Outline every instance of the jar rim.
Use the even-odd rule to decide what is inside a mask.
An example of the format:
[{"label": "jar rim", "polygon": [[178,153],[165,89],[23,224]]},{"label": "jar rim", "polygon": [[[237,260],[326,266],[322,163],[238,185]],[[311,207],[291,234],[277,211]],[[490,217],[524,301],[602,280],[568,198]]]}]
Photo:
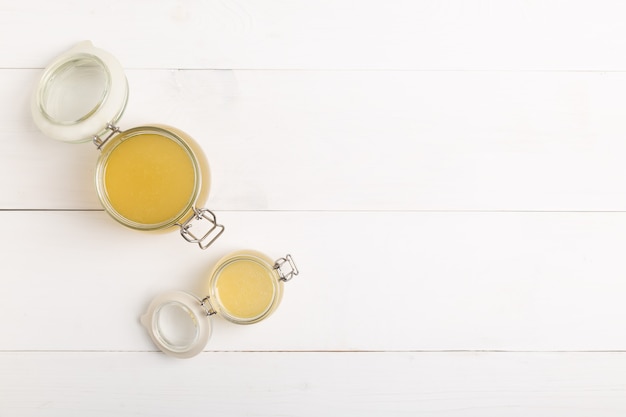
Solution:
[{"label": "jar rim", "polygon": [[[139,230],[158,230],[168,228],[177,224],[192,211],[201,193],[202,185],[202,172],[198,158],[192,148],[177,130],[171,130],[163,126],[146,125],[132,128],[119,133],[107,141],[97,162],[95,178],[97,194],[106,212],[115,220],[128,227]],[[190,161],[193,169],[194,181],[193,190],[184,206],[172,217],[157,223],[143,223],[127,218],[118,211],[110,201],[105,178],[107,163],[110,157],[121,143],[143,134],[154,134],[171,140],[183,149]]]},{"label": "jar rim", "polygon": [[[193,294],[181,291],[171,291],[159,295],[152,300],[145,313],[140,317],[140,321],[147,331],[154,344],[163,352],[169,355],[180,358],[190,358],[198,354],[203,350],[211,336],[212,330],[211,320],[203,306],[202,301]],[[162,325],[160,313],[168,306],[172,306],[181,309],[188,317],[194,327],[194,334],[191,340],[178,344],[168,340],[167,337],[159,327]],[[187,317],[183,317],[184,321]]]},{"label": "jar rim", "polygon": [[[256,323],[270,316],[278,306],[282,298],[283,285],[274,267],[274,263],[269,257],[262,253],[252,250],[240,250],[225,256],[217,262],[210,275],[209,284],[209,296],[212,304],[218,314],[225,319],[236,324],[251,324]],[[218,283],[221,275],[225,268],[237,262],[253,262],[262,267],[271,281],[272,285],[272,296],[264,310],[255,316],[249,317],[241,317],[229,311],[221,300],[218,288]]]},{"label": "jar rim", "polygon": [[[185,352],[198,341],[200,333],[199,323],[200,317],[188,306],[184,303],[178,300],[169,300],[158,306],[154,311],[153,331],[155,335],[165,347],[171,351],[178,353]],[[192,327],[192,334],[182,334],[190,324]],[[174,316],[182,314],[183,319]],[[177,323],[169,323],[175,321]]]},{"label": "jar rim", "polygon": [[[52,61],[44,70],[32,95],[31,102],[31,111],[33,119],[38,128],[48,137],[65,142],[77,143],[89,141],[106,131],[108,125],[117,123],[125,111],[128,99],[128,83],[123,68],[117,59],[107,52],[92,45],[88,40],[78,44]],[[85,89],[90,93],[85,95]]]},{"label": "jar rim", "polygon": [[[38,91],[37,98],[38,105],[42,113],[50,122],[60,125],[74,125],[86,120],[102,108],[110,92],[111,84],[111,76],[110,72],[102,60],[95,55],[83,53],[79,53],[56,63],[45,71],[41,79]],[[71,117],[67,121],[66,119],[52,114],[51,102],[55,102],[58,94],[68,90],[68,86],[61,84],[69,82],[67,78],[73,74],[65,76],[69,72],[87,66],[96,69],[98,73],[104,75],[104,82],[97,100],[94,104],[86,104],[87,108],[79,111],[84,114]],[[77,78],[75,73],[73,78]]]}]

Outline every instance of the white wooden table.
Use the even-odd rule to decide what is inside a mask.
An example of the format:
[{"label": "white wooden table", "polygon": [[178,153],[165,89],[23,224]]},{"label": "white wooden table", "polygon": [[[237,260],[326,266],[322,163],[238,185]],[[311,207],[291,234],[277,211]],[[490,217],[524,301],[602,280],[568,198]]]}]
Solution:
[{"label": "white wooden table", "polygon": [[[626,257],[626,27],[623,1],[506,1],[240,0],[86,1],[2,0],[0,10],[0,416],[394,416],[624,416],[626,412]],[[98,152],[90,144],[70,145],[47,139],[34,127],[29,110],[30,95],[43,66],[83,38],[114,54],[126,69],[131,95],[121,127],[163,122],[186,130],[202,145],[212,167],[212,185],[208,205],[228,229],[216,244],[204,252],[182,242],[176,232],[155,235],[123,228],[101,210],[92,181]],[[281,308],[268,320],[252,326],[237,326],[218,319],[206,351],[191,360],[174,360],[157,351],[137,319],[154,295],[171,289],[196,290],[220,256],[241,248],[257,249],[276,257],[292,253],[302,273],[287,285]]]}]

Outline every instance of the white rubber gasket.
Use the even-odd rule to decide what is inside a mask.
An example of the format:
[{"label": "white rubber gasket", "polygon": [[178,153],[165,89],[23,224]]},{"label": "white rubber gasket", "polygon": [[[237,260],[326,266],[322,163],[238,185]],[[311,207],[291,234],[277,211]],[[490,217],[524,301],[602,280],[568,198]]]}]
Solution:
[{"label": "white rubber gasket", "polygon": [[[190,358],[202,352],[206,345],[211,335],[212,328],[210,319],[207,315],[207,311],[201,304],[202,301],[194,295],[183,291],[172,291],[160,295],[153,299],[148,308],[145,314],[141,316],[140,321],[147,331],[155,345],[164,353],[177,358]],[[184,346],[174,346],[166,341],[166,337],[160,334],[159,323],[159,314],[163,306],[177,305],[183,308],[188,315],[196,329],[196,334],[193,341]]]},{"label": "white rubber gasket", "polygon": [[[122,66],[114,56],[103,50],[95,47],[90,41],[85,41],[76,45],[70,50],[59,56],[50,64],[46,68],[31,98],[31,110],[33,119],[38,128],[48,137],[65,142],[77,143],[92,140],[95,135],[99,135],[105,132],[109,123],[114,124],[118,121],[124,111],[128,98],[128,83]],[[92,57],[103,66],[107,73],[109,88],[93,113],[75,122],[70,123],[57,121],[47,115],[42,100],[47,81],[54,80],[55,73],[67,63],[86,57]]]}]

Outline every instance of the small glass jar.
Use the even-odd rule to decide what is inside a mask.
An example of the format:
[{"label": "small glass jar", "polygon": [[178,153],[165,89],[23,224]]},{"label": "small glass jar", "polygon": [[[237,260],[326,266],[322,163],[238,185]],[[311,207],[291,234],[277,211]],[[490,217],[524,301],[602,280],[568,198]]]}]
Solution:
[{"label": "small glass jar", "polygon": [[[122,131],[117,125],[126,108],[129,88],[123,67],[112,55],[86,41],[78,44],[54,60],[44,71],[32,96],[31,109],[34,122],[47,137],[70,143],[92,142],[101,153],[97,163],[95,179],[97,194],[106,212],[118,222],[128,227],[144,231],[164,230],[178,226],[184,239],[206,250],[224,230],[210,210],[198,207],[205,203],[209,190],[209,166],[203,151],[188,134],[174,127],[158,124],[141,126]],[[200,225],[192,231],[193,224]]]},{"label": "small glass jar", "polygon": [[201,298],[189,292],[173,291],[162,294],[153,299],[146,312],[140,319],[156,346],[166,354],[179,358],[190,358],[202,352],[211,335],[211,315],[217,315],[235,324],[253,324],[265,319],[273,313],[280,303],[283,293],[283,283],[289,280],[299,272],[290,254],[273,262],[266,254],[251,250],[242,250],[227,255],[218,262],[211,272],[205,288],[206,296]]}]

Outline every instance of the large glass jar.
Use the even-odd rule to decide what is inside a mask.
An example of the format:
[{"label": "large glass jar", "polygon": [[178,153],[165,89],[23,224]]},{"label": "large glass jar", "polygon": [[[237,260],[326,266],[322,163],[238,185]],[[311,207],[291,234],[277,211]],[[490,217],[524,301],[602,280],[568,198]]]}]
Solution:
[{"label": "large glass jar", "polygon": [[210,177],[208,163],[202,150],[192,138],[180,129],[160,124],[141,126],[123,130],[117,125],[126,108],[129,88],[123,67],[112,55],[88,42],[81,42],[54,60],[44,71],[32,96],[31,107],[34,122],[45,135],[51,138],[70,143],[92,142],[101,153],[97,163],[95,181],[98,196],[106,212],[119,223],[138,230],[155,231],[178,227],[184,239],[206,249],[223,232],[224,227],[217,223],[214,213],[200,206],[204,205],[209,192]]}]

